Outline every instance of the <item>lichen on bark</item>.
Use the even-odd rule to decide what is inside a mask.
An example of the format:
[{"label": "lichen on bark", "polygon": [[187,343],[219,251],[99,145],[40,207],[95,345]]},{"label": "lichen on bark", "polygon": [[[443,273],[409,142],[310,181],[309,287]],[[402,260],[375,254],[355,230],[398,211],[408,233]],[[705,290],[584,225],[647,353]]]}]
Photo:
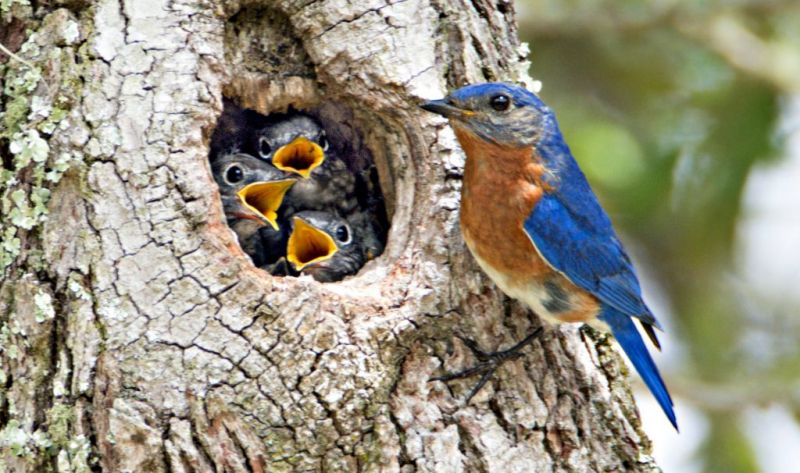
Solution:
[{"label": "lichen on bark", "polygon": [[[468,406],[462,401],[472,382],[429,382],[432,376],[474,361],[454,332],[470,336],[489,349],[508,345],[539,325],[537,317],[504,297],[479,272],[459,237],[457,215],[463,157],[448,126],[417,109],[418,99],[440,96],[455,85],[490,80],[528,81],[525,50],[516,37],[513,7],[508,3],[445,1],[364,2],[98,0],[45,2],[36,9],[17,10],[32,32],[16,53],[35,68],[3,63],[3,194],[2,253],[4,277],[0,289],[0,464],[8,471],[646,471],[655,470],[618,357],[605,338],[573,328],[551,328],[518,360],[508,363]],[[323,285],[310,279],[275,279],[252,266],[226,226],[206,158],[208,140],[225,95],[265,113],[292,105],[338,108],[376,162],[392,223],[386,252],[353,278]]]}]

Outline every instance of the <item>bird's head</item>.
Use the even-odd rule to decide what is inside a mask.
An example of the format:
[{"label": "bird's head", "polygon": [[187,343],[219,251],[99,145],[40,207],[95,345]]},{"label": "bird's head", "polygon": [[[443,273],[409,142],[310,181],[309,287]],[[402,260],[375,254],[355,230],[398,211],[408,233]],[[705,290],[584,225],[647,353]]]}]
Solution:
[{"label": "bird's head", "polygon": [[337,281],[348,275],[353,274],[363,265],[365,259],[360,239],[346,220],[332,213],[320,211],[303,211],[292,215],[292,230],[287,246],[287,259],[298,272],[309,274],[319,281],[324,282]]},{"label": "bird's head", "polygon": [[254,147],[259,157],[272,163],[276,168],[289,172],[296,173],[307,179],[313,170],[325,161],[325,153],[329,147],[325,131],[314,119],[309,116],[297,113],[274,121],[257,131],[255,135],[256,142]]},{"label": "bird's head", "polygon": [[286,193],[295,181],[273,166],[254,157],[243,153],[223,155],[212,163],[212,172],[219,187],[225,213],[229,220],[251,220],[268,224],[275,230],[279,229],[277,221],[279,209]]},{"label": "bird's head", "polygon": [[541,138],[543,131],[552,117],[552,112],[535,94],[521,87],[504,83],[482,83],[463,87],[454,91],[443,99],[426,102],[420,106],[426,110],[447,117],[455,129],[468,132],[487,142],[506,147],[520,148],[534,145]]}]

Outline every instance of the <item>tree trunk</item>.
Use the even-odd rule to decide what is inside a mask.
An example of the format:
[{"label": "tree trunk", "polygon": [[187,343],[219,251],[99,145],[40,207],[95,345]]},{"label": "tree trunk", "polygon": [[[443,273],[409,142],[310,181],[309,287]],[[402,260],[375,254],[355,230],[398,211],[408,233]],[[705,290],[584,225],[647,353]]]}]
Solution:
[{"label": "tree trunk", "polygon": [[[464,400],[476,378],[442,384],[428,379],[476,361],[455,333],[474,338],[487,350],[509,346],[541,324],[535,315],[505,297],[482,275],[464,247],[457,224],[463,155],[445,122],[416,108],[420,98],[440,98],[448,89],[474,81],[527,81],[526,47],[518,42],[511,2],[478,0],[316,1],[93,0],[3,1],[0,39],[18,58],[2,57],[2,226],[0,234],[0,471],[212,472],[217,471],[368,471],[407,472],[650,471],[656,469],[625,378],[627,371],[606,337],[572,327],[551,327],[517,359],[506,363],[468,405]],[[348,130],[355,146],[368,149],[378,169],[391,225],[386,251],[350,280],[325,285],[306,278],[275,278],[253,267],[224,223],[219,197],[207,163],[208,143],[224,96],[265,113],[292,106],[317,110]]]}]

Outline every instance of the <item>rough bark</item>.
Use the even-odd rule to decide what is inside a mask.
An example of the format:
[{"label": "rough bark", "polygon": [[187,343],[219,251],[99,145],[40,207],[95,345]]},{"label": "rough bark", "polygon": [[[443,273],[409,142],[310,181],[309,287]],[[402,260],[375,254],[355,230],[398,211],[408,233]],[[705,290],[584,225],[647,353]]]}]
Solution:
[{"label": "rough bark", "polygon": [[[655,469],[625,377],[627,371],[606,337],[572,327],[551,328],[517,360],[507,363],[468,406],[463,400],[475,379],[444,384],[428,378],[475,362],[455,333],[473,337],[487,350],[510,345],[540,324],[537,317],[503,296],[481,274],[460,240],[457,217],[463,157],[447,124],[415,107],[420,97],[438,97],[454,86],[488,80],[527,80],[526,48],[517,41],[512,4],[480,0],[314,1],[51,0],[31,7],[23,0],[12,0],[2,14],[3,40],[27,65],[3,56],[2,221],[0,236],[0,471],[134,471],[138,472],[287,471],[649,471]],[[252,266],[225,225],[218,195],[207,164],[208,138],[220,111],[223,94],[264,112],[295,106],[319,108],[343,125],[376,162],[392,223],[386,252],[346,282],[323,284],[304,278],[273,278]]]}]

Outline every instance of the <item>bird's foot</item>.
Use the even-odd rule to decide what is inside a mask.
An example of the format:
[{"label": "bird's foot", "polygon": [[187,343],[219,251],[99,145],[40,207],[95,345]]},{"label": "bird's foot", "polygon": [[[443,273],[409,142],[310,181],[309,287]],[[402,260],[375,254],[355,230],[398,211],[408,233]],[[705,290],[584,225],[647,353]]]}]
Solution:
[{"label": "bird's foot", "polygon": [[466,399],[466,405],[474,397],[489,380],[497,369],[505,362],[523,356],[521,349],[532,342],[535,338],[542,334],[543,328],[539,327],[519,342],[507,349],[494,352],[486,352],[480,349],[475,341],[458,335],[457,336],[473,353],[478,360],[478,364],[457,372],[449,373],[436,377],[430,378],[430,381],[438,381],[447,382],[456,379],[460,379],[472,376],[478,374],[482,375],[479,381],[472,389]]}]

